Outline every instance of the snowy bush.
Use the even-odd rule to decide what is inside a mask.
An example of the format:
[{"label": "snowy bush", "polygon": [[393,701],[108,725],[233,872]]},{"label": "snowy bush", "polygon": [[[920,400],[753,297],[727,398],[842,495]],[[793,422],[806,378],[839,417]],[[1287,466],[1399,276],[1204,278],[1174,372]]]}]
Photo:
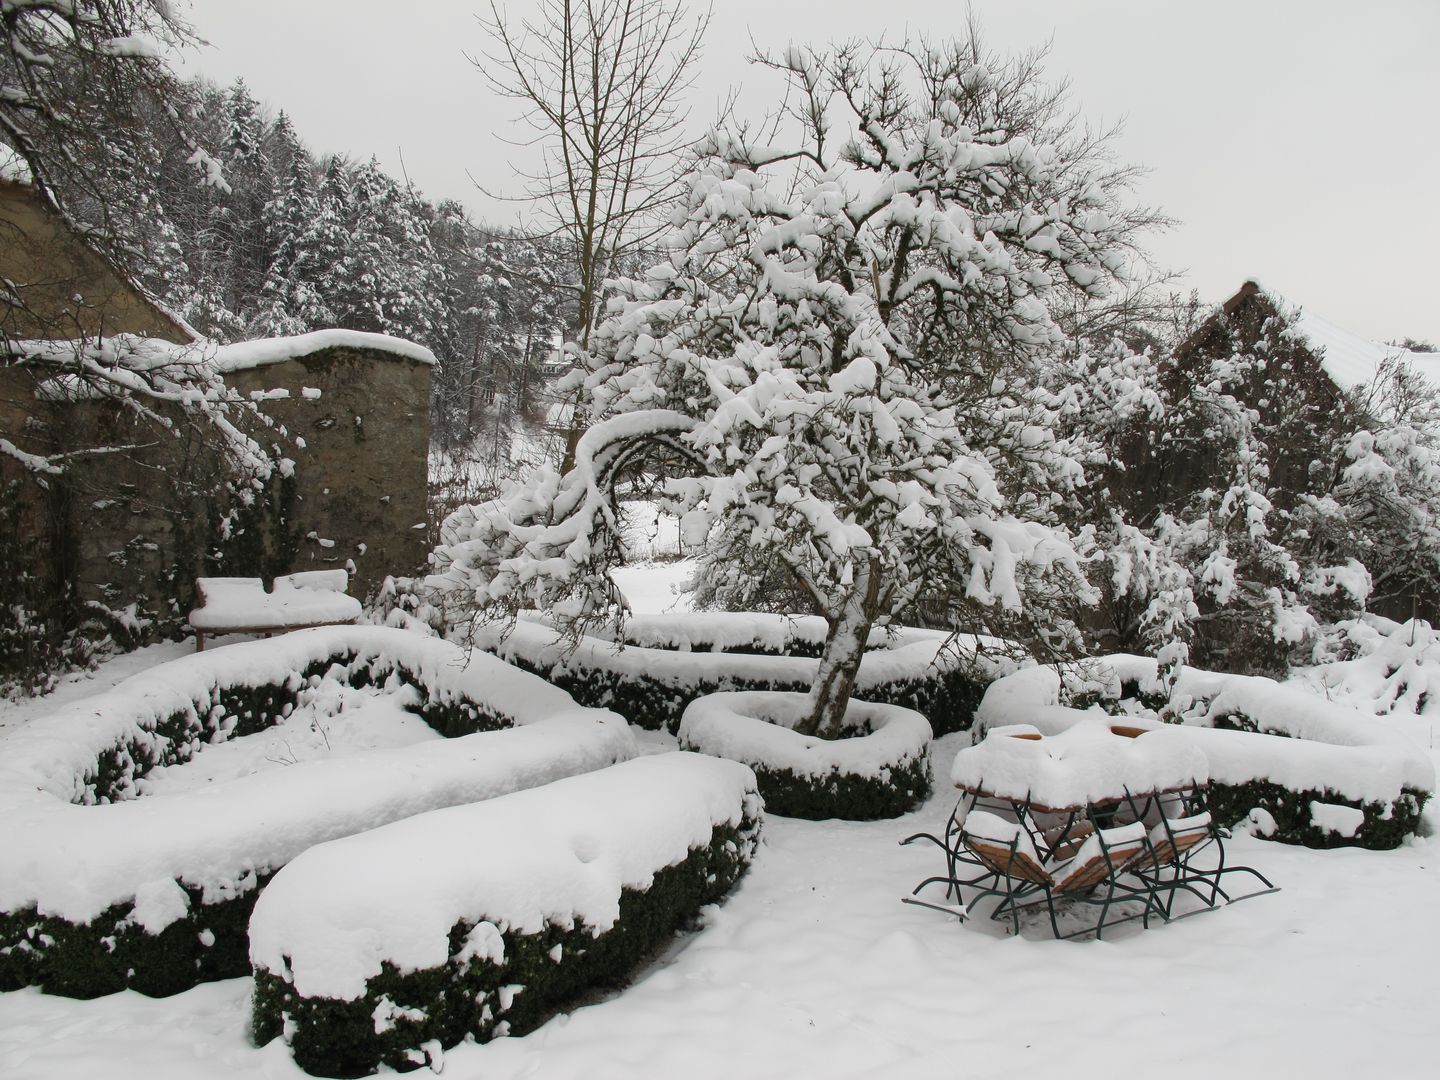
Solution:
[{"label": "snowy bush", "polygon": [[1296,672],[1294,679],[1331,699],[1377,713],[1424,713],[1440,705],[1440,636],[1424,619],[1398,623],[1373,615],[1338,623],[1317,646],[1317,660],[1326,661]]},{"label": "snowy bush", "polygon": [[745,763],[754,770],[768,813],[812,819],[869,820],[899,816],[917,807],[930,793],[929,754],[930,724],[914,710],[851,700],[846,716],[846,734],[840,739],[821,739],[792,730],[806,712],[805,694],[750,692],[714,694],[695,699],[685,710],[678,733],[681,748]]},{"label": "snowy bush", "polygon": [[[368,627],[336,627],[297,632],[273,640],[245,643],[173,661],[8,734],[0,749],[0,941],[0,989],[37,983],[49,991],[85,997],[130,987],[154,994],[172,993],[206,979],[236,976],[245,972],[245,923],[256,896],[274,872],[307,847],[431,809],[484,799],[625,759],[634,752],[633,738],[620,716],[578,707],[567,694],[488,655],[469,656],[453,645],[396,630]],[[265,771],[189,794],[142,796],[146,774],[158,766],[189,759],[216,743],[262,730],[289,712],[312,677],[322,674],[356,685],[377,684],[412,688],[415,713],[449,739]]]},{"label": "snowy bush", "polygon": [[[1435,789],[1435,770],[1427,754],[1403,736],[1376,723],[1372,717],[1266,678],[1222,674],[1186,667],[1179,672],[1171,701],[1183,702],[1179,725],[1163,725],[1142,703],[1158,686],[1156,660],[1116,654],[1062,672],[1052,667],[1032,667],[993,683],[976,713],[979,730],[1025,722],[1046,734],[1064,731],[1093,714],[1064,703],[1084,701],[1127,715],[1126,723],[1144,730],[1165,727],[1203,751],[1210,765],[1209,803],[1217,822],[1233,826],[1259,808],[1273,820],[1272,838],[1313,847],[1352,845],[1383,849],[1395,847],[1418,829],[1422,806]],[[1363,823],[1347,833],[1333,830],[1334,809],[1315,814],[1314,806],[1350,808],[1363,814]]]},{"label": "snowy bush", "polygon": [[[1406,360],[1406,352],[1317,331],[1317,320],[1251,282],[1140,379],[1151,405],[1115,426],[1106,410],[1079,411],[1076,422],[1113,448],[1107,495],[1117,500],[1112,514],[1091,514],[1088,524],[1110,579],[1102,584],[1113,637],[1108,648],[1152,652],[1170,643],[1182,645],[1203,666],[1244,673],[1282,673],[1309,654],[1328,627],[1372,611],[1403,618],[1433,608],[1440,593],[1440,404],[1435,386]],[[1109,366],[1124,369],[1123,356]]]},{"label": "snowy bush", "polygon": [[299,1066],[321,1076],[360,1076],[382,1066],[405,1070],[428,1063],[440,1072],[442,1050],[470,1036],[478,1041],[533,1030],[568,1000],[597,983],[615,985],[706,905],[722,899],[748,867],[758,843],[762,807],[751,771],[736,763],[676,752],[647,757],[479,805],[449,808],[313,848],[279,873],[256,906],[249,930],[255,972],[254,1031],[257,1043],[284,1036]]},{"label": "snowy bush", "polygon": [[[819,661],[815,658],[823,644],[823,620],[792,620],[776,616],[707,613],[696,615],[633,618],[625,624],[624,636],[663,647],[628,645],[602,637],[582,636],[577,641],[540,622],[520,620],[509,631],[493,625],[474,628],[476,644],[527,670],[538,673],[585,705],[612,709],[643,728],[676,730],[686,706],[699,696],[722,691],[757,690],[801,692],[812,687]],[[940,632],[901,628],[892,633],[874,632],[856,678],[856,693],[872,703],[901,706],[922,713],[938,735],[967,728],[986,684],[1011,668],[997,642],[966,635],[954,640]],[[802,655],[768,655],[784,651]]]}]

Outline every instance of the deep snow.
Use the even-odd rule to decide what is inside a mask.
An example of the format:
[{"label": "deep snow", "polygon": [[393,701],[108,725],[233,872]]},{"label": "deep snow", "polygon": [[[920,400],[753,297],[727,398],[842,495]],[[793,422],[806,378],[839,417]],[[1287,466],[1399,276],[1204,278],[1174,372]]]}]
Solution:
[{"label": "deep snow", "polygon": [[[1174,1077],[1263,1076],[1422,1078],[1434,1075],[1439,1040],[1433,1013],[1440,985],[1440,847],[1434,838],[1415,840],[1392,852],[1306,850],[1239,836],[1226,849],[1234,861],[1258,867],[1284,890],[1167,926],[1118,928],[1106,941],[1055,942],[1039,926],[1016,939],[988,921],[964,925],[938,912],[899,903],[917,881],[941,869],[933,846],[897,844],[912,831],[939,829],[954,799],[944,782],[923,808],[899,820],[863,823],[769,819],[756,864],[731,899],[621,995],[555,1020],[529,1036],[455,1048],[444,1057],[446,1080],[584,1080],[794,1078],[1110,1076],[1155,1067]],[[0,994],[0,1075],[9,1080],[54,1080],[103,1075],[109,1080],[248,1080],[303,1076],[279,1041],[258,1049],[247,1043],[250,979],[206,985],[167,1000],[151,1000],[130,992],[87,1002],[44,996],[32,990]],[[1382,719],[1433,749],[1434,720],[1411,716]],[[943,779],[968,735],[940,739],[933,750],[934,772]],[[147,661],[143,653],[108,664],[86,687],[99,690],[115,666],[131,674]],[[0,705],[0,725],[36,710]],[[667,735],[642,733],[650,750],[674,745]],[[1433,804],[1425,818],[1432,838],[1440,819]],[[147,658],[175,655],[168,645]]]}]

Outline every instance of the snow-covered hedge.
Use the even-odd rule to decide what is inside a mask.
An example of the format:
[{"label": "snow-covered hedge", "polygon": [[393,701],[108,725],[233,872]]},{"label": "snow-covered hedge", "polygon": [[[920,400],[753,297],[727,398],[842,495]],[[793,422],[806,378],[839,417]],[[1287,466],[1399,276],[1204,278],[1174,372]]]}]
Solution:
[{"label": "snow-covered hedge", "polygon": [[[236,645],[167,663],[8,734],[0,748],[0,990],[36,983],[53,992],[88,997],[129,987],[156,995],[247,972],[245,925],[257,892],[280,867],[310,846],[440,807],[481,800],[624,760],[634,753],[633,735],[615,714],[580,707],[564,692],[487,654],[468,656],[454,645],[401,631],[375,627],[334,627]],[[356,685],[388,682],[416,687],[419,716],[450,739],[269,770],[190,794],[136,797],[138,782],[155,766],[186,760],[209,744],[262,730],[293,708],[299,691],[321,672]]]},{"label": "snow-covered hedge", "polygon": [[[614,709],[642,728],[676,730],[686,706],[698,697],[722,691],[808,691],[814,680],[825,629],[822,620],[763,615],[706,613],[693,615],[631,618],[625,625],[626,644],[588,635],[569,642],[543,623],[521,620],[510,630],[484,626],[476,632],[476,644],[560,686],[584,704]],[[975,638],[953,642],[942,632],[905,628],[875,632],[856,679],[855,695],[868,701],[912,709],[926,715],[936,735],[967,729],[986,685],[1007,669],[996,654],[974,655]],[[808,655],[770,655],[782,652]]]},{"label": "snow-covered hedge", "polygon": [[930,792],[929,745],[932,735],[929,723],[915,710],[852,700],[845,716],[851,737],[829,740],[796,734],[792,729],[808,712],[808,697],[802,693],[732,692],[699,697],[686,708],[678,732],[680,748],[742,762],[754,770],[769,813],[812,819],[870,820],[900,816],[923,802]]},{"label": "snow-covered hedge", "polygon": [[[1393,848],[1416,831],[1424,802],[1435,789],[1435,769],[1425,752],[1376,718],[1266,678],[1221,674],[1185,667],[1175,689],[1175,701],[1185,703],[1184,723],[1172,728],[1204,752],[1210,766],[1210,810],[1219,823],[1233,826],[1258,809],[1259,831],[1278,840],[1314,847],[1355,845],[1380,849]],[[1091,701],[1096,707],[1128,713],[1126,724],[1144,729],[1167,726],[1145,716],[1140,703],[1155,691],[1156,661],[1144,657],[1117,655],[1097,659],[1078,671],[1036,666],[999,680],[990,687],[976,714],[980,729],[1025,723],[1048,735],[1068,729],[1089,714],[1061,702]]]},{"label": "snow-covered hedge", "polygon": [[682,752],[645,757],[482,804],[445,809],[310,849],[280,872],[257,904],[249,927],[255,973],[254,1034],[261,1044],[283,1035],[300,1067],[319,1076],[359,1076],[384,1065],[401,1070],[429,1062],[438,1073],[442,1050],[469,1036],[482,1042],[504,1034],[524,1034],[549,1018],[561,1004],[598,982],[614,984],[700,911],[726,894],[748,866],[758,842],[762,807],[751,771],[736,763]]}]

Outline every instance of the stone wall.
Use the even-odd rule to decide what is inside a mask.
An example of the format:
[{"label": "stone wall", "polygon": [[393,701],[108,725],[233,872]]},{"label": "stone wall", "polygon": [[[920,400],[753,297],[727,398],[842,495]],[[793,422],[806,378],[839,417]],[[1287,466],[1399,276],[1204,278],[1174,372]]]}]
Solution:
[{"label": "stone wall", "polygon": [[426,558],[427,457],[430,434],[429,403],[430,367],[424,363],[365,349],[334,347],[286,361],[232,372],[226,380],[248,396],[264,396],[278,389],[289,396],[264,400],[261,408],[290,434],[276,440],[279,452],[295,461],[293,527],[297,543],[286,572],[346,566],[352,571],[352,594],[364,597],[388,575],[412,573]]},{"label": "stone wall", "polygon": [[236,501],[227,487],[228,471],[211,431],[175,410],[168,432],[110,400],[47,402],[37,397],[23,370],[0,368],[15,416],[41,451],[75,447],[125,447],[125,451],[84,456],[68,462],[65,474],[40,483],[0,455],[0,493],[6,490],[21,529],[17,552],[58,602],[72,589],[65,618],[72,624],[96,603],[113,612],[130,612],[152,631],[178,631],[194,602],[194,578],[206,575],[258,575],[343,566],[352,572],[351,594],[364,598],[388,575],[413,573],[425,563],[430,365],[424,349],[378,336],[329,332],[221,348],[216,358],[228,384],[256,403],[270,426],[251,418],[244,425],[278,458],[291,459],[247,505]]},{"label": "stone wall", "polygon": [[159,308],[102,255],[84,242],[31,185],[0,178],[0,278],[14,283],[18,305],[0,297],[0,338],[72,339],[128,333],[175,342],[189,341],[195,335],[172,315]]}]

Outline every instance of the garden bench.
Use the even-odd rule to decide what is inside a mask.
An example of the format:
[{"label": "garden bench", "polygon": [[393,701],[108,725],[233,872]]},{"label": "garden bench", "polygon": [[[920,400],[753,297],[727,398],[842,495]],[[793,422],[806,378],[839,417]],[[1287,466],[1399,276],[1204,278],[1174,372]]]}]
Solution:
[{"label": "garden bench", "polygon": [[358,623],[362,612],[360,601],[346,594],[349,573],[343,569],[301,572],[274,578],[274,591],[266,592],[261,577],[199,577],[196,582],[200,605],[189,614],[189,624],[196,634],[196,651],[203,651],[206,634],[238,633],[270,635],[305,628]]}]

